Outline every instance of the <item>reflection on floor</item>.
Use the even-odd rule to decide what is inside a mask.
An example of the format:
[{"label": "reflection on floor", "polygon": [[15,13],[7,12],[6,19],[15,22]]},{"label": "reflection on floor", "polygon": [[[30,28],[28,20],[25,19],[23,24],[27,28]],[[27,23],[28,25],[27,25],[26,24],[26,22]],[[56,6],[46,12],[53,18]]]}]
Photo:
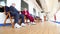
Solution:
[{"label": "reflection on floor", "polygon": [[18,29],[14,28],[14,29],[10,26],[0,27],[0,34],[60,34],[60,25],[56,24],[57,23],[47,22],[42,22],[44,23],[40,22],[38,24],[38,21],[36,25],[27,25],[26,27],[22,27]]}]

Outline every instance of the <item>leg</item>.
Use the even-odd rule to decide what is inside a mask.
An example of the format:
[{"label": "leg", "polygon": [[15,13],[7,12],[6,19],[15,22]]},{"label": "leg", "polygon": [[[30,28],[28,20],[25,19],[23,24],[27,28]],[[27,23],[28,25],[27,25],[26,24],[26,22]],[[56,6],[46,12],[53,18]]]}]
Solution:
[{"label": "leg", "polygon": [[22,14],[20,14],[21,20],[22,18],[22,22],[21,26],[26,26],[26,24],[24,22],[24,15]]},{"label": "leg", "polygon": [[14,23],[18,23],[19,18],[19,14],[17,13],[13,13],[12,11],[11,16],[14,16]]},{"label": "leg", "polygon": [[19,18],[19,14],[16,13],[14,16],[14,22],[17,23],[18,23]]},{"label": "leg", "polygon": [[16,23],[11,25],[14,25],[15,28],[20,28],[21,27],[18,22],[19,18],[19,14],[17,13],[13,13],[10,15],[14,16],[14,23]]},{"label": "leg", "polygon": [[35,23],[34,22],[34,18],[31,16],[27,15],[28,19],[30,20],[31,24],[37,24]]},{"label": "leg", "polygon": [[31,21],[29,22],[34,22],[34,18],[31,16],[27,15],[27,18]]},{"label": "leg", "polygon": [[22,14],[20,14],[21,20],[22,18],[22,23],[24,23],[24,15]]}]

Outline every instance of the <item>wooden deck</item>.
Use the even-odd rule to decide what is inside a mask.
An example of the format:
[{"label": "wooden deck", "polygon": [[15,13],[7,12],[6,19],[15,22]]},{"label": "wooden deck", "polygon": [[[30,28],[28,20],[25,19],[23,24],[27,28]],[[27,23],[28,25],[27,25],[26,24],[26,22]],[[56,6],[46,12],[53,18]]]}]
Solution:
[{"label": "wooden deck", "polygon": [[38,21],[36,25],[27,25],[26,27],[22,27],[18,29],[14,28],[14,29],[10,26],[0,27],[0,34],[60,34],[60,25],[56,24],[57,23],[47,22],[42,22],[44,23],[39,22],[38,24]]}]

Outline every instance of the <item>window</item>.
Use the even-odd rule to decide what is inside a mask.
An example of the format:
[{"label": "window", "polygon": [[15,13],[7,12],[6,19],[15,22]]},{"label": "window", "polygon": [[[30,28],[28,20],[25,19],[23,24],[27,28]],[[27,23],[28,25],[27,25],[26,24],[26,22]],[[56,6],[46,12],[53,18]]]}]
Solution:
[{"label": "window", "polygon": [[27,8],[28,10],[28,5],[25,1],[21,0],[21,10],[24,10],[22,9]]},{"label": "window", "polygon": [[41,11],[41,13],[44,13],[44,11]]},{"label": "window", "polygon": [[4,6],[8,3],[5,2],[8,0],[0,0],[0,6]]},{"label": "window", "polygon": [[38,12],[38,16],[40,17],[40,12]]},{"label": "window", "polygon": [[34,16],[36,16],[36,12],[35,8],[33,8],[33,12]]}]

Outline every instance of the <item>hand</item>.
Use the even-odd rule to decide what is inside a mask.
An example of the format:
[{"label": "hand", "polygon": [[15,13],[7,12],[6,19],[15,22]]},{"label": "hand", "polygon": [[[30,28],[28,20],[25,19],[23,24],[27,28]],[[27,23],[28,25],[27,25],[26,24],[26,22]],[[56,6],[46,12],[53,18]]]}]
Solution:
[{"label": "hand", "polygon": [[18,13],[21,14],[21,12]]},{"label": "hand", "polygon": [[24,14],[27,15],[27,13]]}]

